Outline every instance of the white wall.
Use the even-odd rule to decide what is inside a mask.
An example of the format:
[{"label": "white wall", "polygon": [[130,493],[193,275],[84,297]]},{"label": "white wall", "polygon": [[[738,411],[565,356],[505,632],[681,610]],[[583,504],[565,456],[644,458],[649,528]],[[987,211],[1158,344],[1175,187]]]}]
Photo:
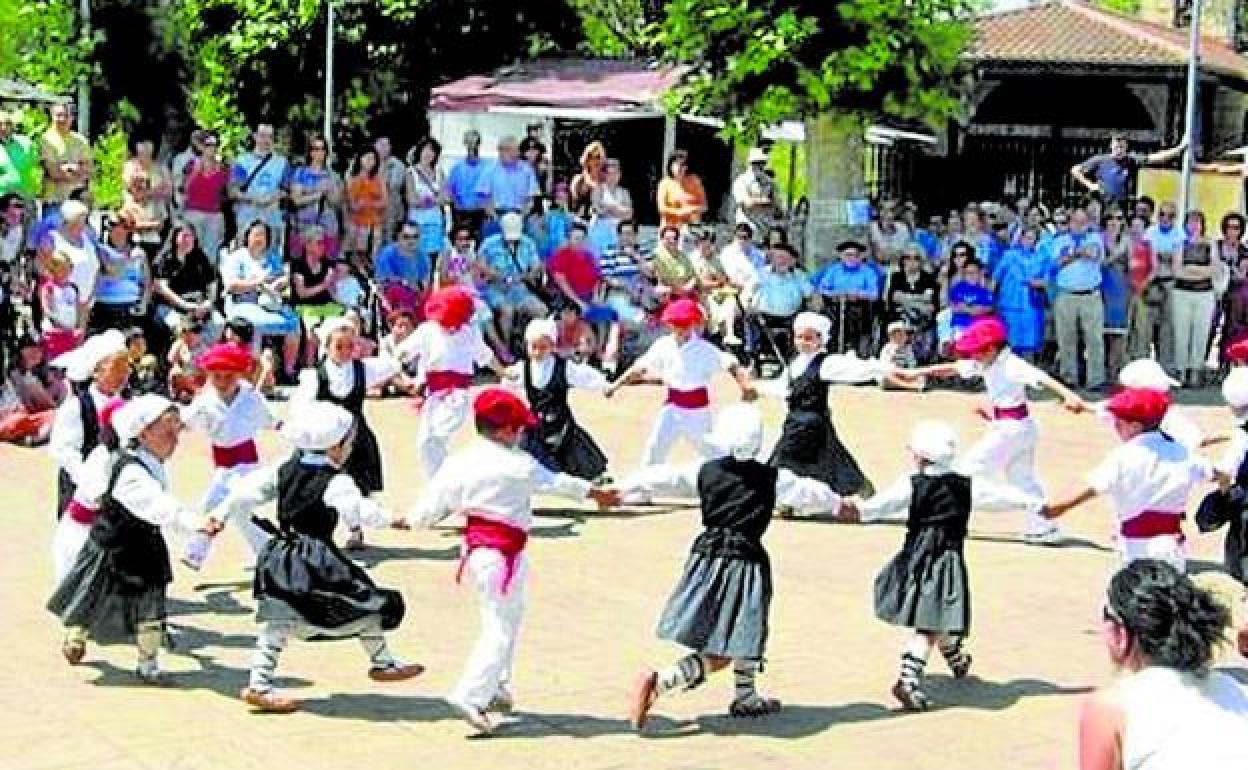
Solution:
[{"label": "white wall", "polygon": [[[462,138],[465,131],[476,129],[482,137],[481,156],[493,158],[497,156],[497,145],[500,138],[509,135],[513,136],[519,141],[524,139],[527,124],[540,120],[537,116],[521,114],[479,112],[453,112],[429,111],[428,116],[431,135],[443,145],[441,164],[445,170],[465,155]],[[549,146],[550,137],[546,137],[545,140]]]}]

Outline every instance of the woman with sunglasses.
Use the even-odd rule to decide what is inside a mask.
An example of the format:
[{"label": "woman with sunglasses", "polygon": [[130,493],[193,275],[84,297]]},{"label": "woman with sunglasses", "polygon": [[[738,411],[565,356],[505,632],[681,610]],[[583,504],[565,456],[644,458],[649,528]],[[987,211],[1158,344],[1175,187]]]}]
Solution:
[{"label": "woman with sunglasses", "polygon": [[1125,215],[1120,208],[1112,207],[1103,220],[1102,234],[1105,248],[1105,259],[1102,265],[1102,278],[1101,289],[1104,311],[1104,334],[1107,357],[1107,380],[1116,380],[1119,371],[1126,362],[1126,345],[1128,329],[1128,312],[1131,296],[1127,275],[1132,246],[1132,241],[1126,227]]},{"label": "woman with sunglasses", "polygon": [[1219,336],[1219,360],[1224,371],[1227,367],[1226,351],[1230,344],[1248,336],[1248,247],[1244,243],[1246,218],[1237,212],[1230,212],[1223,216],[1220,226],[1221,237],[1215,243],[1215,254],[1219,258],[1227,280],[1225,292],[1219,311],[1221,316]]},{"label": "woman with sunglasses", "polygon": [[1080,717],[1079,750],[1080,770],[1230,770],[1248,767],[1248,690],[1228,675],[1210,668],[1217,647],[1224,641],[1231,613],[1212,596],[1165,562],[1145,558],[1129,564],[1111,578],[1103,614],[1103,639],[1110,659],[1119,673],[1117,681],[1093,694],[1085,704]]},{"label": "woman with sunglasses", "polygon": [[295,170],[291,180],[291,201],[294,207],[294,223],[291,253],[297,256],[302,252],[302,233],[318,227],[324,239],[328,256],[334,257],[338,256],[340,244],[340,223],[338,211],[343,195],[342,179],[329,166],[329,144],[323,136],[315,135],[308,140],[306,163]]},{"label": "woman with sunglasses", "polygon": [[1170,307],[1174,336],[1175,369],[1185,387],[1203,387],[1208,338],[1211,331],[1216,303],[1214,284],[1215,268],[1213,257],[1213,245],[1207,235],[1205,215],[1201,210],[1189,211],[1185,222],[1186,244],[1172,255],[1172,265],[1175,281],[1170,296]]}]

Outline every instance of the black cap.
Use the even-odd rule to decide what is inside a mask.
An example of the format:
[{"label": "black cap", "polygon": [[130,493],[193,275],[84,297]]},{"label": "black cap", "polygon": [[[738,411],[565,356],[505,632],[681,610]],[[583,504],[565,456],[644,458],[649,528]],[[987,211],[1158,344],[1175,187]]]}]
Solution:
[{"label": "black cap", "polygon": [[852,239],[851,239],[840,242],[837,246],[837,251],[842,252],[850,249],[854,249],[860,252],[864,252],[867,250],[865,245],[859,241]]}]

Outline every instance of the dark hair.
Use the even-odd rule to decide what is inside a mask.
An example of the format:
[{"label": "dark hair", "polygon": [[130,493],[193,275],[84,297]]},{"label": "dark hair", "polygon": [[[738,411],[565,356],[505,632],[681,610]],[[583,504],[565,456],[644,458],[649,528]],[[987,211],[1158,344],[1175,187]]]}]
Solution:
[{"label": "dark hair", "polygon": [[462,233],[467,234],[471,240],[474,235],[474,231],[472,227],[464,224],[459,224],[452,227],[450,234],[452,242]]},{"label": "dark hair", "polygon": [[487,420],[480,417],[474,417],[474,423],[477,433],[484,438],[491,439],[495,439],[499,430],[497,426]]},{"label": "dark hair", "polygon": [[963,269],[969,267],[973,267],[983,270],[984,265],[981,261],[976,258],[972,256],[965,261],[963,265]]},{"label": "dark hair", "polygon": [[1143,204],[1147,205],[1150,211],[1156,210],[1156,203],[1152,197],[1147,195],[1142,195],[1136,200],[1136,204]]},{"label": "dark hair", "polygon": [[1205,590],[1198,587],[1187,577],[1165,562],[1152,559],[1140,559],[1130,563],[1112,577],[1108,591],[1108,608],[1138,646],[1147,663],[1189,672],[1204,670],[1213,659],[1215,647],[1224,637],[1224,633],[1231,621],[1230,611]]},{"label": "dark hair", "polygon": [[786,242],[772,245],[768,248],[772,250],[786,253],[796,261],[800,261],[800,257],[796,249],[790,244]]},{"label": "dark hair", "polygon": [[16,202],[25,208],[25,200],[17,193],[13,192],[0,195],[0,212],[6,211]]},{"label": "dark hair", "polygon": [[626,228],[630,228],[635,231],[637,226],[635,222],[631,219],[621,219],[617,224],[617,234],[624,231]]},{"label": "dark hair", "polygon": [[670,176],[673,163],[678,160],[681,160],[688,164],[688,152],[682,149],[677,149],[670,154],[666,160],[664,171],[666,175]]},{"label": "dark hair", "polygon": [[239,245],[245,248],[251,231],[259,226],[264,230],[266,237],[266,248],[270,248],[273,246],[272,229],[269,224],[259,219],[255,219],[248,223],[246,227],[240,230]]},{"label": "dark hair", "polygon": [[250,345],[253,341],[255,336],[255,328],[253,323],[249,320],[239,317],[235,317],[230,319],[226,322],[225,326],[238,340],[244,344]]},{"label": "dark hair", "polygon": [[368,177],[375,178],[380,170],[380,157],[374,148],[370,146],[358,153],[356,164],[356,173],[359,174],[362,169],[362,159],[367,155],[372,155],[374,160],[373,169],[368,173]]},{"label": "dark hair", "polygon": [[430,136],[426,136],[418,141],[409,151],[407,161],[409,165],[415,165],[419,160],[424,148],[428,146],[432,148],[434,152],[434,162],[436,163],[440,157],[442,150],[442,146],[438,140]]},{"label": "dark hair", "polygon": [[1225,234],[1228,224],[1233,221],[1238,223],[1240,228],[1241,236],[1244,234],[1246,218],[1237,212],[1227,212],[1222,218],[1220,224],[1220,232]]},{"label": "dark hair", "polygon": [[678,238],[680,234],[680,228],[675,225],[669,224],[662,226],[659,230],[659,235],[661,239],[668,231],[672,231],[676,233]]},{"label": "dark hair", "polygon": [[575,231],[579,231],[586,235],[588,234],[588,227],[584,222],[577,220],[570,225],[569,232]]}]

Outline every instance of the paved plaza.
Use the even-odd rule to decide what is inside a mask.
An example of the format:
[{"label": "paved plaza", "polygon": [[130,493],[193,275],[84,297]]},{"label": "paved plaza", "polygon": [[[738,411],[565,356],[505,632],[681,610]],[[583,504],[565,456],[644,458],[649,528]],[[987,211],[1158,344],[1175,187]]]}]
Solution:
[{"label": "paved plaza", "polygon": [[[428,666],[425,676],[388,686],[368,680],[364,655],[356,642],[291,643],[279,669],[281,687],[304,702],[304,711],[291,716],[252,715],[235,695],[244,684],[254,635],[253,603],[240,540],[227,530],[205,571],[196,575],[175,564],[170,619],[182,629],[182,649],[161,659],[179,686],[164,691],[136,685],[131,645],[91,646],[81,667],[69,668],[59,655],[59,624],[42,608],[49,591],[54,471],[44,452],[0,447],[4,537],[0,539],[0,714],[0,769],[182,770],[460,768],[757,768],[989,769],[1073,767],[1076,718],[1082,694],[1107,680],[1111,672],[1099,636],[1102,586],[1113,566],[1110,514],[1100,502],[1078,510],[1066,522],[1070,545],[1054,549],[1024,546],[1016,540],[1022,514],[977,514],[967,548],[974,600],[972,677],[955,683],[935,655],[929,668],[936,711],[916,715],[899,713],[889,695],[904,632],[873,619],[871,581],[903,538],[897,526],[854,527],[823,521],[776,521],[766,539],[777,581],[764,689],[786,702],[783,713],[753,721],[727,718],[732,679],[723,673],[698,691],[661,700],[645,736],[633,734],[625,719],[628,691],[640,666],[670,663],[680,651],[654,638],[655,622],[699,525],[696,508],[683,507],[600,513],[542,500],[531,547],[532,581],[515,682],[519,713],[489,740],[466,740],[469,731],[439,699],[456,680],[477,630],[476,603],[469,588],[455,585],[456,522],[432,531],[370,533],[373,546],[361,555],[380,584],[402,590],[409,608],[404,624],[391,638],[395,653]],[[903,445],[912,423],[922,415],[950,420],[968,444],[982,428],[965,393],[887,394],[872,388],[839,388],[832,399],[839,430],[878,487],[908,469]],[[1069,415],[1050,400],[1034,407],[1041,426],[1040,475],[1050,491],[1069,490],[1114,442],[1111,430],[1092,417]],[[610,455],[617,475],[634,466],[660,394],[636,387],[610,401],[578,393],[574,405]],[[413,444],[417,416],[405,402],[369,403],[386,454],[387,505],[402,512],[414,501],[424,482]],[[177,493],[188,502],[198,499],[210,470],[203,438],[187,435],[173,464]],[[1221,406],[1192,406],[1190,412],[1207,431],[1230,426]],[[1197,566],[1219,560],[1221,537],[1194,537]],[[262,456],[274,460],[283,443],[271,433],[262,442]],[[781,421],[781,406],[764,404],[772,434]],[[726,380],[716,392],[733,397]]]}]

